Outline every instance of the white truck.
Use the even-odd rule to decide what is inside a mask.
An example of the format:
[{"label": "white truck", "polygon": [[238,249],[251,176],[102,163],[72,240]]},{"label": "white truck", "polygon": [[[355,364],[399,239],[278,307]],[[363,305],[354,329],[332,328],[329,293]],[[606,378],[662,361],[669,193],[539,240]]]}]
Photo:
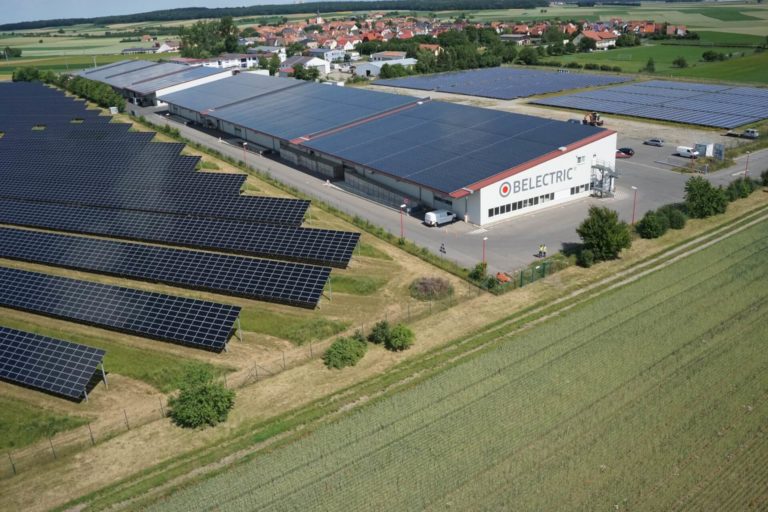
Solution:
[{"label": "white truck", "polygon": [[757,139],[760,135],[758,130],[754,129],[747,129],[742,132],[734,131],[729,131],[724,135],[728,136],[745,138],[750,139]]},{"label": "white truck", "polygon": [[676,151],[676,155],[687,158],[695,159],[699,156],[699,152],[695,150],[695,149],[691,147],[681,146],[677,146]]},{"label": "white truck", "polygon": [[457,217],[456,213],[446,210],[435,210],[427,213],[425,215],[424,223],[429,226],[438,226],[443,224],[450,223],[455,221]]}]

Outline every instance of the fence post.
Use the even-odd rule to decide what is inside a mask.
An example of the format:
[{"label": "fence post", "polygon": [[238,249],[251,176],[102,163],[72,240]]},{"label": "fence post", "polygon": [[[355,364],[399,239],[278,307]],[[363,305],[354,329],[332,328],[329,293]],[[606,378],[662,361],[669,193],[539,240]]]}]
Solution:
[{"label": "fence post", "polygon": [[57,455],[54,448],[51,437],[49,437],[49,444],[51,448],[54,460],[58,459],[57,458]]},{"label": "fence post", "polygon": [[123,409],[126,426],[129,431],[130,429],[127,413],[125,409]]},{"label": "fence post", "polygon": [[285,356],[285,352],[283,349],[282,354],[283,371],[284,370],[286,369],[286,361]]},{"label": "fence post", "polygon": [[87,425],[91,442],[93,447],[95,445],[95,441],[93,433],[91,428],[90,421]]},{"label": "fence post", "polygon": [[15,475],[17,474],[17,470],[14,462],[10,452],[8,452],[9,461],[10,461],[12,468],[14,476]]},{"label": "fence post", "polygon": [[161,397],[158,397],[161,413],[161,417],[165,417],[166,416],[163,404],[162,399]]}]

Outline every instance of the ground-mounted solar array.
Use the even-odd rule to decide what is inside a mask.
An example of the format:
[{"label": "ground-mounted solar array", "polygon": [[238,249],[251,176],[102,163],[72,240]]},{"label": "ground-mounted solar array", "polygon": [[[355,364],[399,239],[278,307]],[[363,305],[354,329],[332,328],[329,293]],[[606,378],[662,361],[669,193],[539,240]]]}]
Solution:
[{"label": "ground-mounted solar array", "polygon": [[215,351],[225,349],[241,307],[138,290],[14,269],[0,267],[0,306],[11,308],[97,326],[127,333]]},{"label": "ground-mounted solar array", "polygon": [[644,82],[535,100],[535,104],[623,115],[643,118],[730,129],[759,121],[768,118],[768,89],[657,80]]},{"label": "ground-mounted solar array", "polygon": [[101,363],[105,354],[104,350],[0,326],[0,378],[6,381],[74,399],[79,399],[87,395],[87,387],[98,367]]},{"label": "ground-mounted solar array", "polygon": [[309,308],[316,307],[330,273],[330,268],[293,263],[170,248],[0,227],[0,257],[157,282]]},{"label": "ground-mounted solar array", "polygon": [[481,109],[441,102],[429,101],[365,123],[352,129],[315,137],[302,144],[307,147],[426,187],[448,194],[461,193],[463,189],[474,186],[483,180],[550,153],[558,152],[559,148],[592,137],[609,136],[612,132],[598,128],[487,109]]},{"label": "ground-mounted solar array", "polygon": [[556,71],[538,70],[504,67],[498,67],[409,77],[375,81],[377,85],[459,94],[500,99],[512,99],[589,87],[601,86],[628,81],[632,78],[615,75],[601,75],[572,72],[565,70]]}]

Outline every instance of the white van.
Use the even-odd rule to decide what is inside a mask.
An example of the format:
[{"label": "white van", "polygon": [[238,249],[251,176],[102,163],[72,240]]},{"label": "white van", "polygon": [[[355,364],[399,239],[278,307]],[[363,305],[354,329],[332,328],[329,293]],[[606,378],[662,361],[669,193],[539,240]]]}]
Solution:
[{"label": "white van", "polygon": [[694,149],[694,148],[682,146],[678,146],[676,149],[676,155],[687,158],[696,158],[699,156],[699,152]]},{"label": "white van", "polygon": [[456,213],[446,210],[434,210],[434,211],[426,213],[424,223],[429,226],[437,226],[455,221],[457,217]]}]

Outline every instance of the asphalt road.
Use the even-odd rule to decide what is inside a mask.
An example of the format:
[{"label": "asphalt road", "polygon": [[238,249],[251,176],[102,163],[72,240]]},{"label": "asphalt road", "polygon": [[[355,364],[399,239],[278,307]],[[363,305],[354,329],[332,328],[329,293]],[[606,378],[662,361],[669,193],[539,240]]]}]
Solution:
[{"label": "asphalt road", "polygon": [[[428,248],[437,254],[442,244],[446,250],[445,257],[467,268],[482,260],[484,244],[490,271],[513,271],[533,261],[538,245],[545,242],[550,252],[556,252],[565,246],[579,241],[575,229],[586,216],[589,206],[594,204],[609,207],[618,211],[623,220],[632,221],[633,212],[637,220],[648,210],[670,203],[682,201],[684,184],[690,175],[674,172],[669,162],[684,166],[688,160],[672,156],[675,147],[660,148],[641,145],[642,141],[619,136],[619,147],[629,146],[635,149],[635,155],[629,159],[617,160],[617,169],[620,173],[614,198],[587,198],[537,211],[483,228],[459,222],[439,228],[430,228],[422,224],[420,219],[406,216],[403,220],[405,237],[420,246]],[[400,212],[328,183],[324,178],[312,175],[275,160],[248,152],[247,163],[283,182],[352,215],[357,215],[381,226],[397,236],[400,232]],[[238,160],[243,160],[243,151],[236,140],[220,142],[218,138],[172,120],[151,110],[130,106],[133,110],[155,123],[171,123],[188,139],[215,149]],[[715,184],[726,184],[744,172],[746,157],[739,157],[735,166],[705,176]],[[768,149],[750,155],[749,166],[754,176],[768,168]],[[633,186],[637,188],[636,205],[634,194]]]}]

